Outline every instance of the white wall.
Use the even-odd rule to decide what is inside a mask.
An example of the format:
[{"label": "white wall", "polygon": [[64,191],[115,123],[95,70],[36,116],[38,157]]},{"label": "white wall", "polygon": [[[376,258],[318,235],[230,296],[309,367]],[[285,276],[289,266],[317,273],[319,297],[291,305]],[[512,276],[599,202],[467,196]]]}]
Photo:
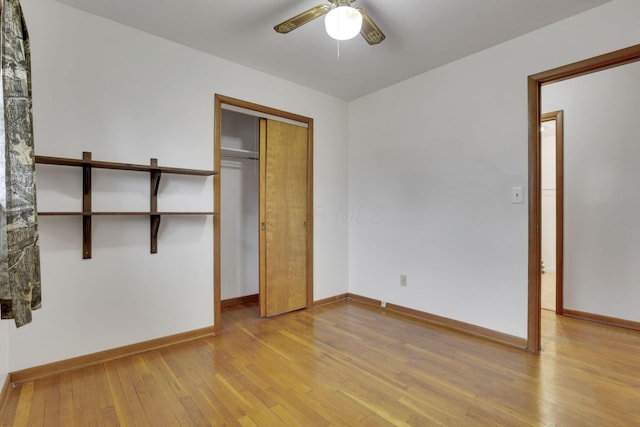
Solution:
[{"label": "white wall", "polygon": [[636,187],[640,179],[640,156],[638,111],[640,111],[640,62],[622,66],[543,87],[542,103],[545,110],[565,109],[564,160],[565,167],[564,240],[564,308],[636,321],[640,321],[637,303],[640,298],[640,286],[638,282],[638,261],[640,255],[640,193]]},{"label": "white wall", "polygon": [[[252,159],[222,158],[221,182],[221,300],[256,294],[259,292],[258,222],[259,202],[259,161]],[[259,140],[259,118],[231,111],[223,110],[222,114],[221,147],[241,149],[257,152]]]},{"label": "white wall", "polygon": [[[35,149],[38,154],[79,158],[82,151],[92,151],[95,159],[147,164],[150,157],[157,157],[161,165],[207,169],[213,167],[213,94],[219,93],[315,118],[315,199],[318,206],[336,211],[347,204],[347,103],[331,97],[88,14],[50,0],[22,0],[32,44]],[[212,221],[209,217],[164,218],[160,229],[158,255],[149,255],[149,227],[147,218],[94,218],[93,260],[81,260],[81,228],[79,218],[40,217],[44,307],[34,313],[34,323],[18,330],[9,330],[9,370],[15,370],[212,325],[213,321]],[[315,298],[324,298],[347,291],[347,225],[317,221],[314,229]],[[138,173],[94,171],[94,210],[148,210],[148,176]],[[80,170],[40,165],[37,171],[40,210],[79,210],[81,189]],[[161,184],[159,204],[163,210],[212,209],[212,180],[197,177],[165,176]]]},{"label": "white wall", "polygon": [[541,207],[542,259],[544,263],[544,268],[546,272],[556,272],[556,155],[555,120],[544,122],[545,129],[542,133],[541,138],[541,192],[542,200]]},{"label": "white wall", "polygon": [[[366,96],[350,103],[349,166],[350,209],[362,213],[349,223],[349,274],[350,292],[402,305],[521,337],[526,337],[527,315],[527,204],[510,204],[511,186],[527,185],[527,76],[542,71],[640,42],[640,3],[636,0],[616,0],[605,5]],[[408,287],[400,288],[399,282],[400,273],[408,274]]]},{"label": "white wall", "polygon": [[9,371],[9,338],[8,325],[11,323],[8,321],[2,321],[0,324],[0,387],[4,382],[7,375]]}]

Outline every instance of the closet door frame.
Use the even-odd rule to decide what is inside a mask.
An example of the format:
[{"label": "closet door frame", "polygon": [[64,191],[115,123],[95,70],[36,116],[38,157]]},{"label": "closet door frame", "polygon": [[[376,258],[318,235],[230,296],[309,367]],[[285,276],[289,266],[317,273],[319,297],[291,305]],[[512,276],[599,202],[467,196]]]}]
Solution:
[{"label": "closet door frame", "polygon": [[[307,196],[306,262],[307,268],[306,273],[307,299],[306,308],[313,307],[313,188],[313,119],[308,117],[230,97],[218,94],[214,95],[214,170],[221,171],[221,124],[223,105],[252,111],[258,117],[287,120],[306,124],[308,129],[307,170],[308,177],[307,182],[308,189]],[[214,274],[214,332],[217,336],[221,331],[221,260],[220,215],[215,215],[214,220],[214,258],[213,262]],[[214,176],[214,211],[219,213],[221,205],[220,192],[221,173]],[[259,224],[256,224],[256,232],[259,233]]]}]

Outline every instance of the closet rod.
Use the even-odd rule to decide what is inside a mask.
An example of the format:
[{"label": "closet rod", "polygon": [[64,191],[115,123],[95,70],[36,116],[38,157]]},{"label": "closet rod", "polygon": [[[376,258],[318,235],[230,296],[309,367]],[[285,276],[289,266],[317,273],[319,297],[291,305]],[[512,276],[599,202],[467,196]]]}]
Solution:
[{"label": "closet rod", "polygon": [[259,160],[259,153],[254,151],[245,150],[239,149],[225,148],[221,147],[221,158],[233,158],[248,159]]},{"label": "closet rod", "polygon": [[259,160],[259,158],[257,157],[240,156],[236,155],[229,155],[221,154],[221,158],[231,158],[242,159],[255,160]]}]

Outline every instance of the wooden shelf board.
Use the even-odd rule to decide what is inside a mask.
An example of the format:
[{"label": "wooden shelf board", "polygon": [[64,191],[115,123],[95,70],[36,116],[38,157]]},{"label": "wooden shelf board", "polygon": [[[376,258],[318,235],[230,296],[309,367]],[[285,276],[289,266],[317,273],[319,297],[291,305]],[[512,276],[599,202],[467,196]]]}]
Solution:
[{"label": "wooden shelf board", "polygon": [[218,213],[214,212],[153,212],[155,213],[150,213],[151,215],[170,216],[175,216],[200,215],[218,215]]},{"label": "wooden shelf board", "polygon": [[126,211],[120,212],[104,212],[99,211],[95,212],[92,212],[88,215],[95,216],[148,216],[150,212],[124,212]]},{"label": "wooden shelf board", "polygon": [[40,211],[39,213],[38,211],[38,216],[78,216],[89,215],[82,212],[58,212]]},{"label": "wooden shelf board", "polygon": [[168,167],[159,166],[150,169],[153,170],[158,170],[165,173],[176,174],[190,175],[199,176],[210,176],[215,175],[218,173],[212,170],[207,170],[189,169]]},{"label": "wooden shelf board", "polygon": [[146,212],[38,212],[38,215],[43,216],[148,216],[153,215],[168,216],[191,215],[217,215],[217,213],[209,211],[178,212],[151,212]]},{"label": "wooden shelf board", "polygon": [[79,167],[86,166],[90,166],[94,168],[118,170],[138,171],[143,172],[158,171],[171,174],[179,174],[188,175],[207,176],[216,175],[217,171],[209,170],[179,168],[160,166],[155,166],[135,164],[109,162],[90,160],[44,156],[36,156],[36,163],[43,164],[69,166]]},{"label": "wooden shelf board", "polygon": [[84,161],[81,159],[76,159],[64,158],[45,156],[36,155],[36,163],[43,164],[59,165],[68,166],[81,166],[91,162]]}]

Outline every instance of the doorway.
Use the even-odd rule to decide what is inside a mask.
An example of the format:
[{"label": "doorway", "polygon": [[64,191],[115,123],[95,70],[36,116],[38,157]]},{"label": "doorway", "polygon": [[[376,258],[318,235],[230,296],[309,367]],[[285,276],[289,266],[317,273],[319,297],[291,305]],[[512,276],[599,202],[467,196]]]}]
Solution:
[{"label": "doorway", "polygon": [[528,228],[529,232],[528,259],[528,317],[527,350],[536,353],[541,352],[541,291],[540,268],[542,260],[541,253],[541,146],[540,130],[541,124],[541,86],[635,62],[640,60],[640,44],[627,48],[536,74],[528,77],[528,120],[529,196],[529,213]]},{"label": "doorway", "polygon": [[563,293],[564,215],[563,207],[564,203],[564,112],[560,110],[541,114],[541,151],[541,240],[541,303],[542,309],[552,310],[558,314],[563,314]]},{"label": "doorway", "polygon": [[313,119],[287,112],[216,94],[215,100],[214,159],[215,169],[221,172],[214,184],[214,210],[220,213],[214,221],[214,332],[220,334],[221,326],[222,300],[240,303],[259,301],[261,317],[272,316],[299,309],[311,307],[313,303],[313,227],[312,218],[313,194]]}]

